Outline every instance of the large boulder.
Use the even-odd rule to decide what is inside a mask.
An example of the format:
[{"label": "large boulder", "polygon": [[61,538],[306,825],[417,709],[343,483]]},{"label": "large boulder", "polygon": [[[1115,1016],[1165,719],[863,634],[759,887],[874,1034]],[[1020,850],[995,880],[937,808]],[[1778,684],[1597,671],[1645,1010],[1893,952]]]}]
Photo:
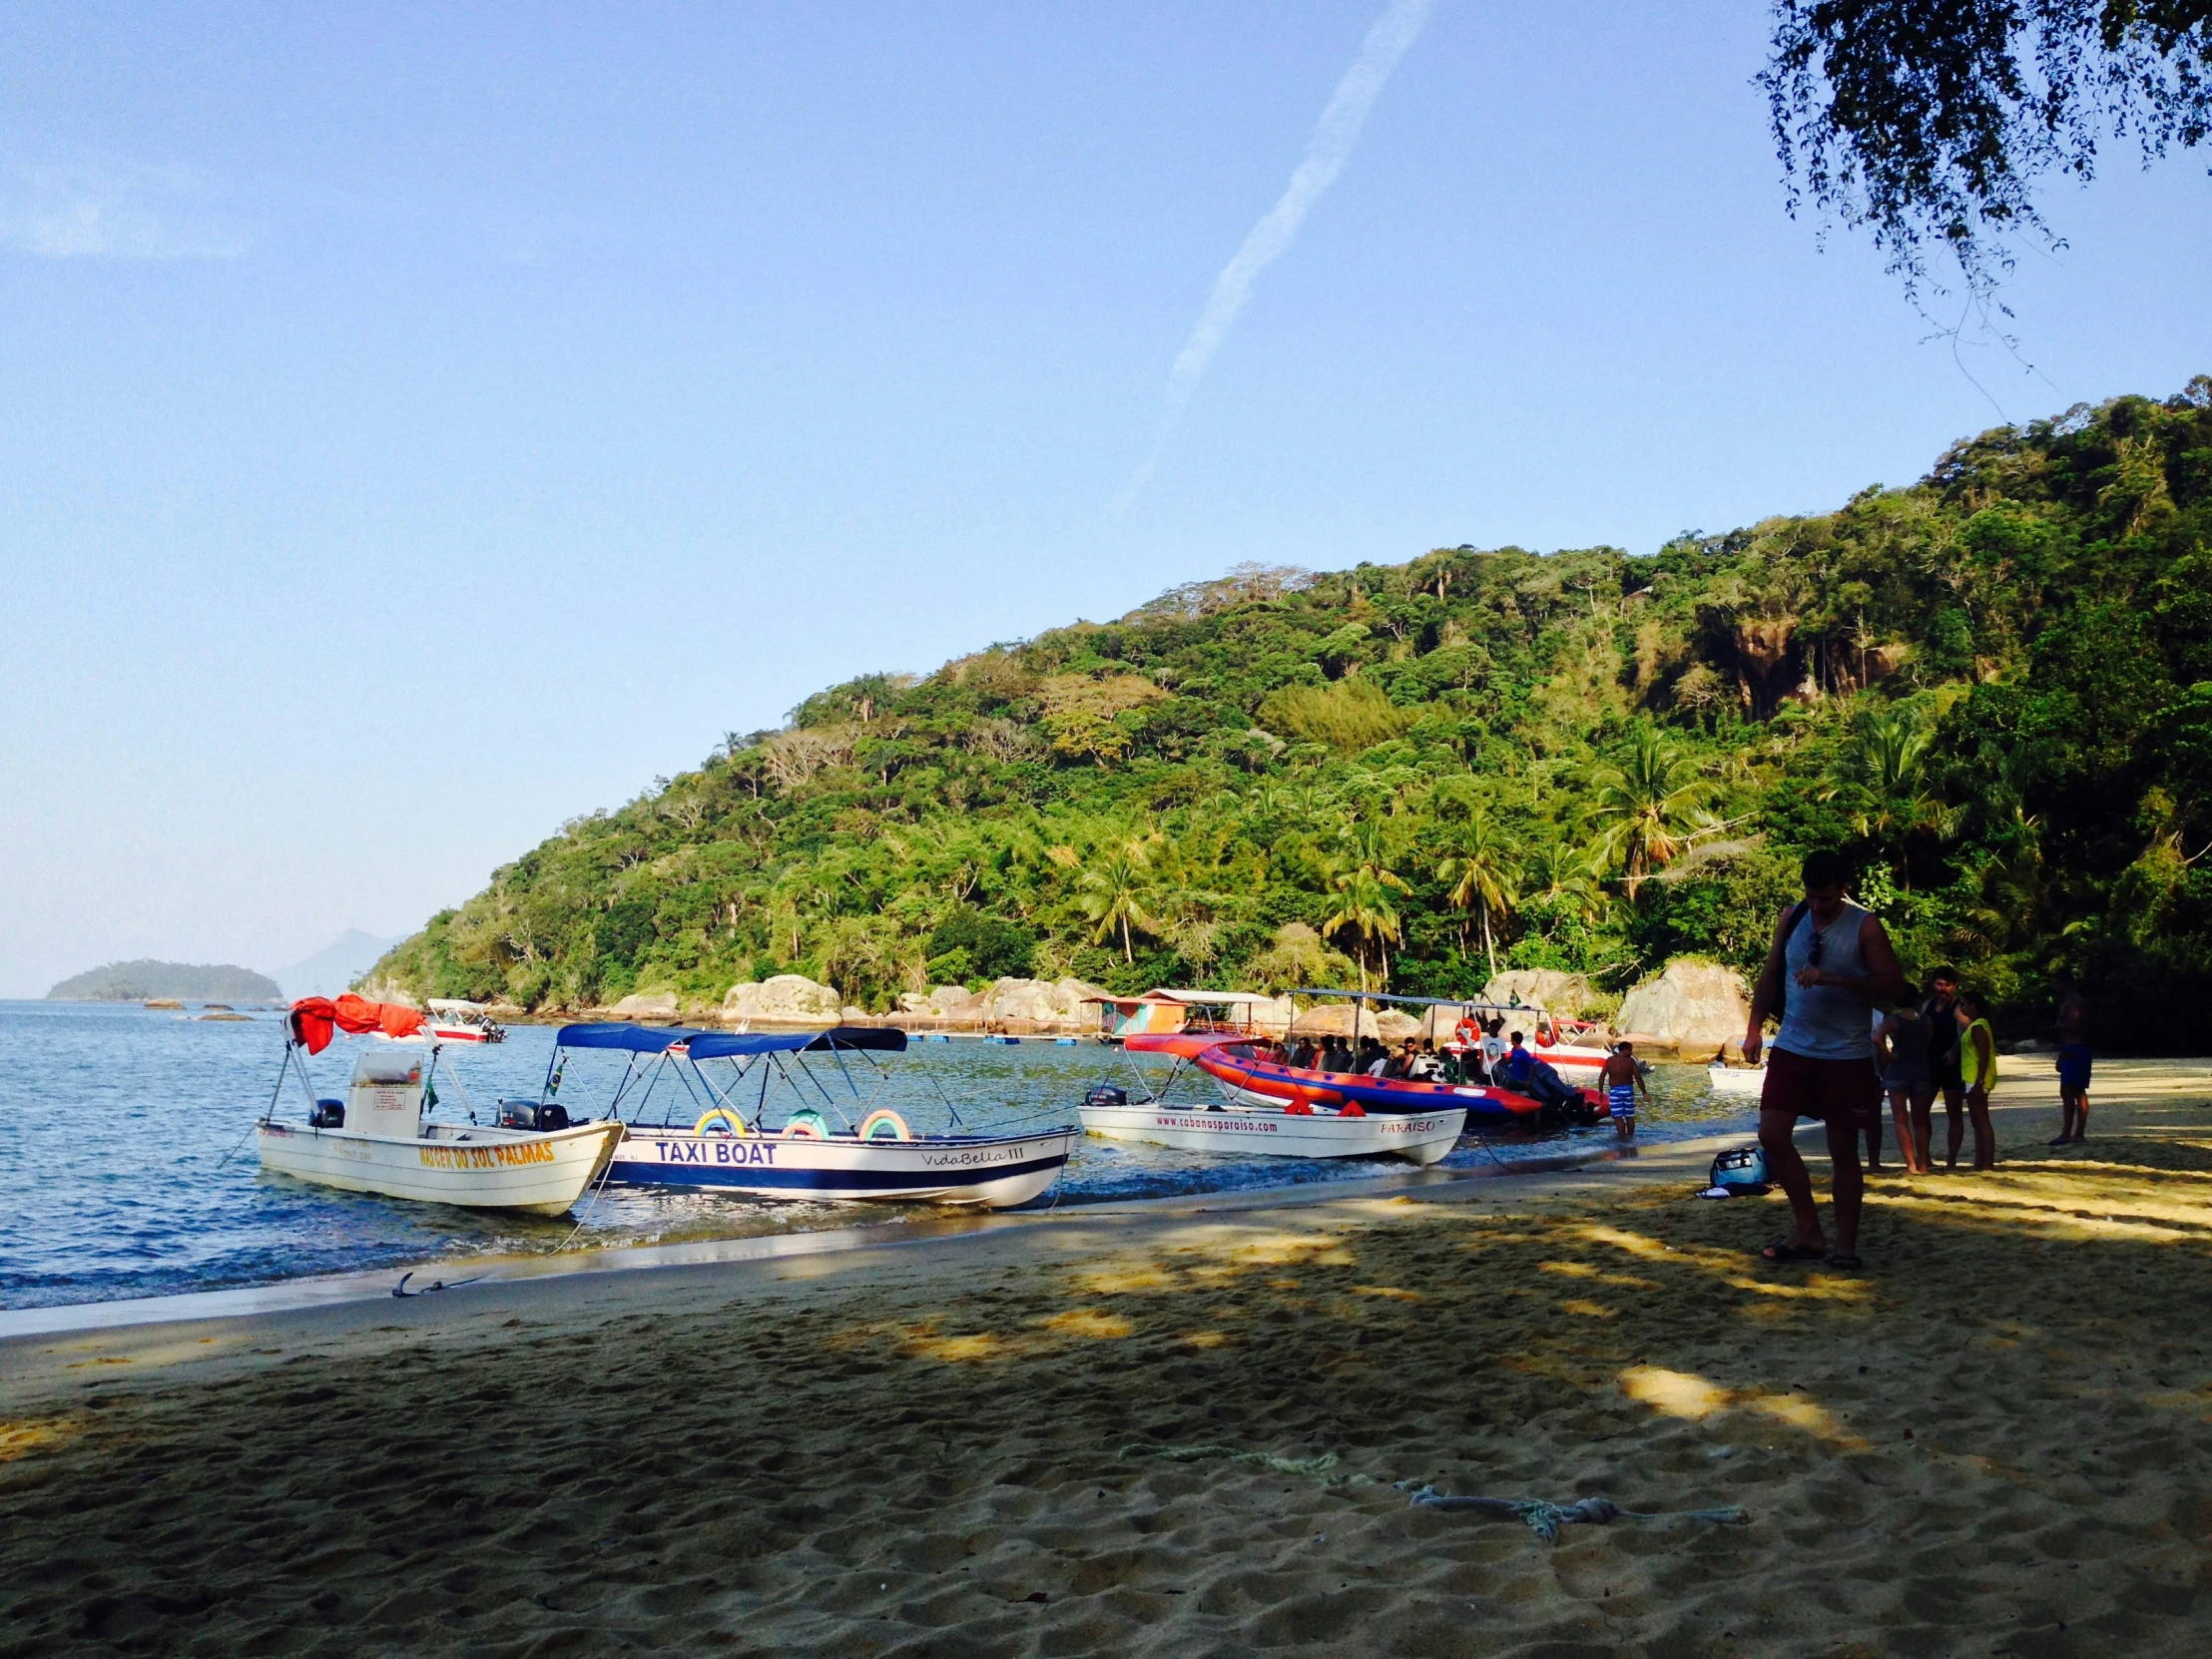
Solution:
[{"label": "large boulder", "polygon": [[1088,1030],[1096,1025],[1098,1018],[1096,1004],[1087,1004],[1085,998],[1106,995],[1100,988],[1072,976],[1050,981],[1008,976],[997,979],[981,996],[974,1014],[993,1025],[1019,1025],[1039,1029]]},{"label": "large boulder", "polygon": [[1596,1000],[1593,986],[1585,975],[1552,969],[1518,968],[1497,973],[1483,990],[1483,1001],[1502,1005],[1521,1004],[1536,1006],[1559,1017],[1579,1017]]},{"label": "large boulder", "polygon": [[[1292,1025],[1292,1034],[1301,1037],[1351,1037],[1354,1032],[1355,1006],[1348,1001],[1319,1005],[1298,1015]],[[1421,1021],[1392,1009],[1378,1010],[1370,1008],[1359,1017],[1359,1036],[1378,1038],[1387,1044],[1400,1042],[1407,1037],[1418,1037],[1421,1032]]]},{"label": "large boulder", "polygon": [[680,999],[674,991],[626,994],[608,1010],[613,1019],[637,1022],[675,1022],[681,1015]]},{"label": "large boulder", "polygon": [[742,982],[733,986],[724,999],[721,1018],[728,1023],[831,1027],[839,1022],[844,1004],[838,990],[796,974],[780,974],[760,982]]},{"label": "large boulder", "polygon": [[1668,963],[1661,973],[1640,983],[1627,994],[1615,1019],[1616,1028],[1629,1040],[1667,1044],[1685,1052],[1716,1051],[1741,1043],[1748,1023],[1749,1001],[1743,979],[1732,969],[1710,962],[1679,958]]},{"label": "large boulder", "polygon": [[1274,1038],[1280,1039],[1290,1034],[1298,1013],[1295,1000],[1287,994],[1249,1005],[1249,1019],[1259,1033]]}]

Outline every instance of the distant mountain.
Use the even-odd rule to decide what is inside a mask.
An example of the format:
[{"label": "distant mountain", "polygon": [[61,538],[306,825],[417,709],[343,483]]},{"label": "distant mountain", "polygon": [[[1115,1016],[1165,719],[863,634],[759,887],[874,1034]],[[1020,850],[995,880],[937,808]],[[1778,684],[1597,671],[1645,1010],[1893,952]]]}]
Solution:
[{"label": "distant mountain", "polygon": [[186,964],[144,959],[106,964],[56,984],[47,994],[49,1000],[130,1001],[159,997],[204,1001],[263,1002],[280,1000],[279,986],[267,976],[234,964]]},{"label": "distant mountain", "polygon": [[357,928],[350,928],[324,948],[298,962],[276,970],[276,976],[285,998],[296,998],[309,995],[335,995],[345,990],[399,940],[373,936]]}]

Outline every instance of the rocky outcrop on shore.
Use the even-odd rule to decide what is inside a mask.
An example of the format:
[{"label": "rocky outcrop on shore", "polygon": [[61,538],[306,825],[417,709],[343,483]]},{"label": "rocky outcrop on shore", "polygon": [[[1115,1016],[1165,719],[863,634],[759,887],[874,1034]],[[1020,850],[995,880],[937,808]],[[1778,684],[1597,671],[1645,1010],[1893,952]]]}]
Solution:
[{"label": "rocky outcrop on shore", "polygon": [[1517,1003],[1531,1005],[1563,1018],[1579,1017],[1600,1001],[1589,979],[1583,974],[1550,969],[1509,969],[1494,976],[1482,992],[1484,1001],[1507,1006]]},{"label": "rocky outcrop on shore", "polygon": [[675,991],[627,994],[605,1011],[609,1019],[645,1023],[662,1022],[673,1023],[681,1016],[680,1000]]},{"label": "rocky outcrop on shore", "polygon": [[732,986],[724,998],[721,1013],[726,1024],[755,1023],[800,1026],[833,1026],[843,1018],[844,1000],[836,989],[798,974],[780,974],[758,982],[742,982]]},{"label": "rocky outcrop on shore", "polygon": [[1641,1047],[1664,1046],[1692,1054],[1739,1048],[1748,1022],[1749,1001],[1744,982],[1733,969],[1708,961],[1679,957],[1629,991],[1614,1021],[1621,1035]]}]

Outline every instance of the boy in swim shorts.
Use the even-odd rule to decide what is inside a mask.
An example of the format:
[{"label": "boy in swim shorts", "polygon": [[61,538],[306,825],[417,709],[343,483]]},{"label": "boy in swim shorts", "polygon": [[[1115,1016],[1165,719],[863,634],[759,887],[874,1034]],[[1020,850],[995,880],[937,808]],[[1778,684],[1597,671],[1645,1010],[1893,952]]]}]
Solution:
[{"label": "boy in swim shorts", "polygon": [[1635,1132],[1637,1091],[1641,1090],[1647,1103],[1651,1097],[1641,1069],[1634,1059],[1632,1043],[1622,1042],[1616,1045],[1600,1071],[1600,1084],[1606,1089],[1609,1112],[1619,1139],[1632,1138]]},{"label": "boy in swim shorts", "polygon": [[2060,1043],[2056,1061],[2061,1097],[2062,1121],[2060,1135],[2050,1144],[2054,1147],[2085,1142],[2092,1057],[2087,1038],[2087,1008],[2070,975],[2062,970],[2054,975],[2054,989],[2058,995],[2057,1029]]}]

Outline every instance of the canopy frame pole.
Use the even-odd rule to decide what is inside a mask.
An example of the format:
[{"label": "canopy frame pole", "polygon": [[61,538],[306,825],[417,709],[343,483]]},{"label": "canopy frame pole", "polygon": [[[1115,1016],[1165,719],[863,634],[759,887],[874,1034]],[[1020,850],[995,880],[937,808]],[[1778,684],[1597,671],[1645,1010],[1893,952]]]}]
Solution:
[{"label": "canopy frame pole", "polygon": [[318,1108],[303,1058],[296,1061],[296,1074],[304,1097],[308,1104],[308,1117],[311,1124]]}]

